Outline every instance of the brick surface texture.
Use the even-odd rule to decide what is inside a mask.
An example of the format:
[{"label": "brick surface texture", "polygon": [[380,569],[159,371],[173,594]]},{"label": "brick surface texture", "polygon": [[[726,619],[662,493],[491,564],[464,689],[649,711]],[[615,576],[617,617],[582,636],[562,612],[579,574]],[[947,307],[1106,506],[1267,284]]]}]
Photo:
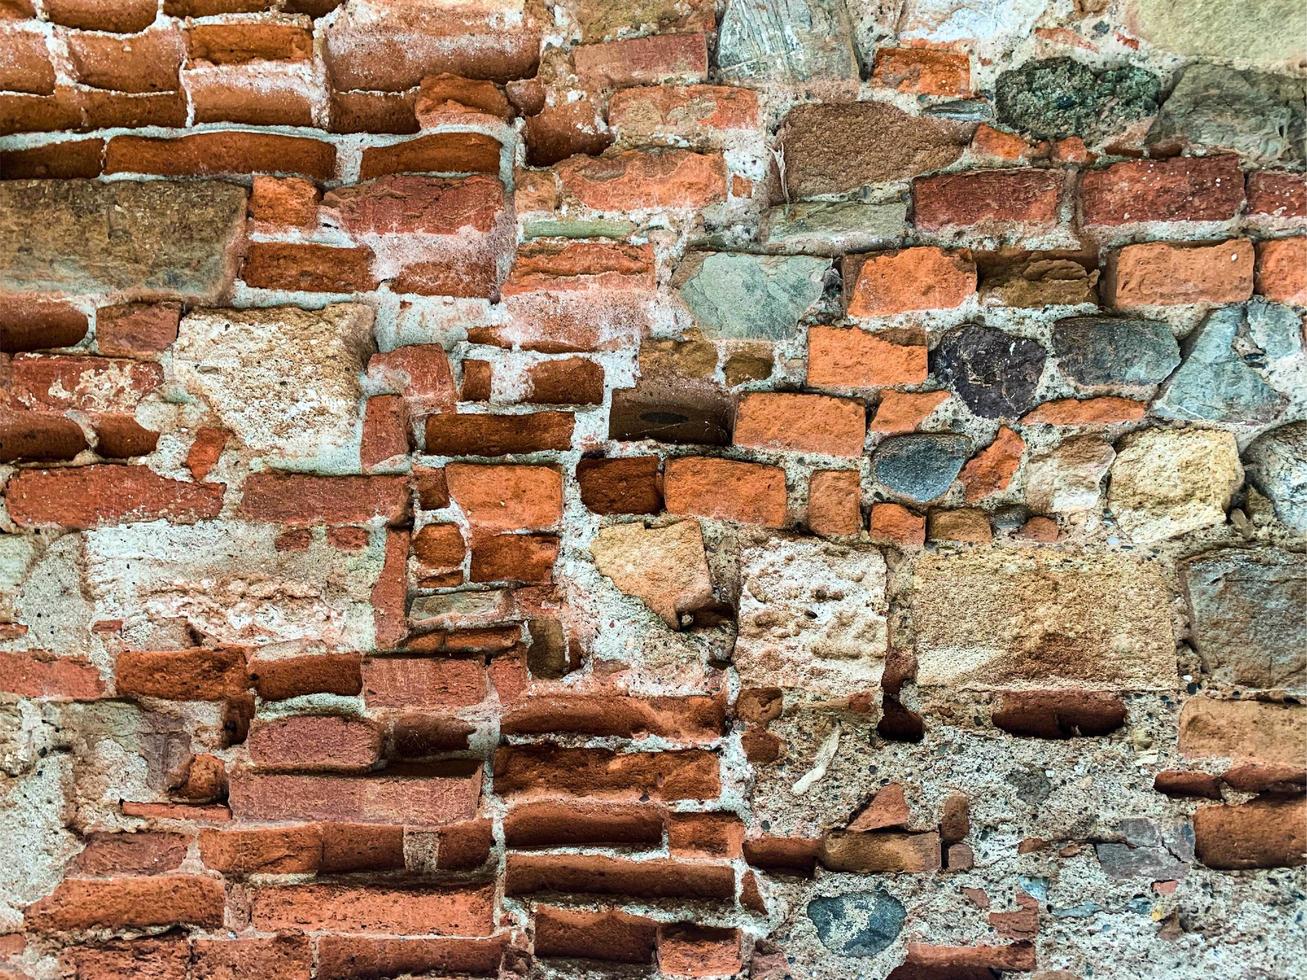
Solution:
[{"label": "brick surface texture", "polygon": [[1301,929],[1307,885],[1307,19],[1300,3],[1257,0],[0,0],[0,977],[28,980],[335,980],[430,977],[518,980],[982,980],[1194,980],[1307,976]]}]

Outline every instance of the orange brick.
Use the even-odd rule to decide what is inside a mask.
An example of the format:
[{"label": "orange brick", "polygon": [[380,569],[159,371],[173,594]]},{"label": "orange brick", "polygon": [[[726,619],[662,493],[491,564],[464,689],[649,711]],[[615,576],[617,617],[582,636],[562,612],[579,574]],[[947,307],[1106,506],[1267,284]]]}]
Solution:
[{"label": "orange brick", "polygon": [[860,494],[860,479],[857,471],[845,470],[841,471],[823,470],[812,473],[809,483],[807,525],[813,533],[823,536],[837,536],[855,534],[861,529]]},{"label": "orange brick", "polygon": [[1157,305],[1238,303],[1251,297],[1253,290],[1254,253],[1253,244],[1247,239],[1233,239],[1213,245],[1190,245],[1155,242],[1125,246],[1108,258],[1105,295],[1110,305],[1123,309]]},{"label": "orange brick", "polygon": [[1044,403],[1023,417],[1022,424],[1044,424],[1061,426],[1112,425],[1141,420],[1147,411],[1147,403],[1113,396],[1105,396],[1091,399],[1062,399]]},{"label": "orange brick", "polygon": [[880,47],[876,51],[872,75],[873,81],[903,91],[935,96],[960,97],[970,93],[970,60],[967,54],[944,49],[921,47]]},{"label": "orange brick", "polygon": [[724,158],[719,154],[701,154],[685,150],[663,150],[659,151],[632,151],[608,157],[577,156],[564,161],[555,167],[565,196],[584,206],[604,211],[625,211],[649,209],[699,209],[726,199],[726,172]]},{"label": "orange brick", "polygon": [[859,388],[921,383],[928,377],[928,353],[925,344],[901,344],[887,335],[871,333],[857,328],[814,326],[808,331],[808,384],[815,387]]},{"label": "orange brick", "polygon": [[923,246],[867,255],[858,266],[857,259],[845,258],[845,281],[853,283],[848,300],[848,314],[852,317],[877,317],[919,310],[957,308],[975,294],[977,282],[976,266],[968,256],[936,248]]},{"label": "orange brick", "polygon": [[705,457],[688,457],[668,461],[666,465],[664,492],[667,510],[672,513],[690,514],[718,519],[783,527],[788,513],[784,471],[774,466]]},{"label": "orange brick", "polygon": [[811,394],[772,392],[753,392],[743,395],[738,409],[734,432],[734,444],[754,448],[786,450],[856,458],[861,455],[866,431],[865,404],[858,400]]},{"label": "orange brick", "polygon": [[1307,306],[1307,235],[1266,241],[1257,244],[1257,292],[1274,301],[1299,307]]},{"label": "orange brick", "polygon": [[937,391],[916,393],[887,391],[880,396],[870,428],[872,432],[881,435],[901,434],[915,431],[930,415],[936,408],[949,399],[950,393],[946,391]]},{"label": "orange brick", "polygon": [[870,515],[869,528],[871,538],[874,542],[887,544],[902,548],[918,548],[924,545],[926,538],[926,523],[925,518],[916,514],[899,504],[886,502],[873,504]]},{"label": "orange brick", "polygon": [[999,430],[993,442],[964,465],[959,477],[965,489],[965,499],[969,502],[975,502],[1007,488],[1020,463],[1025,444],[1019,435],[1004,425]]}]

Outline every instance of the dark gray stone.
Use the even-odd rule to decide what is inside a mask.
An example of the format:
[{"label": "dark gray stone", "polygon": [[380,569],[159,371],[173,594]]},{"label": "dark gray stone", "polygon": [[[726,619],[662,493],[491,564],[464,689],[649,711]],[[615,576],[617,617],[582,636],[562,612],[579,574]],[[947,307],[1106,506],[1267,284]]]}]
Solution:
[{"label": "dark gray stone", "polygon": [[1188,560],[1180,569],[1191,612],[1193,641],[1208,670],[1220,681],[1257,687],[1301,687],[1307,680],[1307,557],[1270,548],[1253,551],[1230,549]]},{"label": "dark gray stone", "polygon": [[123,299],[179,299],[214,302],[230,287],[235,273],[236,252],[243,233],[247,193],[239,186],[213,181],[102,182],[87,180],[19,180],[0,182],[0,293],[112,294]]},{"label": "dark gray stone", "polygon": [[770,81],[803,82],[818,79],[853,80],[859,77],[844,0],[731,0],[722,17],[718,30],[716,61],[719,79],[726,82]]},{"label": "dark gray stone", "polygon": [[986,418],[1009,418],[1019,416],[1035,404],[1035,396],[1046,359],[1046,352],[1037,341],[1013,336],[996,329],[976,324],[965,324],[946,333],[930,356],[931,370],[944,385],[954,389],[974,414]]},{"label": "dark gray stone", "polygon": [[1148,135],[1148,143],[1168,147],[1197,147],[1234,152],[1258,164],[1302,162],[1307,154],[1307,83],[1297,79],[1200,63],[1186,67]]},{"label": "dark gray stone", "polygon": [[1269,351],[1292,351],[1301,326],[1297,317],[1287,308],[1259,302],[1213,310],[1186,341],[1184,360],[1152,407],[1155,414],[1162,418],[1218,422],[1251,426],[1274,421],[1287,399],[1271,384],[1270,362],[1284,358],[1270,356]]},{"label": "dark gray stone", "polygon": [[677,272],[677,290],[706,336],[712,338],[777,340],[792,336],[802,315],[823,294],[825,273],[830,267],[830,260],[806,255],[758,255],[743,253],[716,252],[689,254]]},{"label": "dark gray stone", "polygon": [[1300,532],[1307,532],[1307,422],[1299,421],[1276,428],[1261,435],[1249,445],[1245,453],[1245,467],[1250,482],[1270,500],[1280,521]]},{"label": "dark gray stone", "polygon": [[1075,382],[1085,385],[1153,385],[1163,382],[1180,362],[1179,346],[1167,325],[1158,321],[1121,317],[1078,317],[1058,321],[1052,329],[1052,345],[1063,372]]},{"label": "dark gray stone", "polygon": [[1079,136],[1091,142],[1100,140],[1157,111],[1160,88],[1158,77],[1142,69],[1126,66],[1097,71],[1070,58],[1055,58],[1028,62],[1019,68],[999,75],[996,87],[996,120],[1001,127],[1018,130],[1040,138]]},{"label": "dark gray stone", "polygon": [[828,950],[840,956],[862,958],[873,957],[888,948],[899,935],[906,917],[905,905],[884,890],[871,892],[852,892],[844,895],[815,898],[807,904],[807,914],[816,929],[819,939]]},{"label": "dark gray stone", "polygon": [[933,500],[943,495],[954,481],[972,450],[971,440],[964,436],[948,434],[914,433],[885,439],[875,450],[872,466],[874,479],[893,494],[921,503]]}]

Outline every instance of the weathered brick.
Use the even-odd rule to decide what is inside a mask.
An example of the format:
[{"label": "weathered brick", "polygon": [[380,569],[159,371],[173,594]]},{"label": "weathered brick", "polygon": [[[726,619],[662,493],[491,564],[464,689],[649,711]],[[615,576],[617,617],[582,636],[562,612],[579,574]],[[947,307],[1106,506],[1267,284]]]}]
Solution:
[{"label": "weathered brick", "polygon": [[554,526],[562,517],[562,478],[557,470],[547,466],[509,465],[491,465],[454,463],[445,468],[450,495],[477,528],[487,531],[499,531],[523,529],[546,529]]},{"label": "weathered brick", "polygon": [[734,431],[735,445],[764,449],[781,450],[851,457],[861,456],[866,432],[866,410],[863,401],[821,395],[759,392],[745,394],[739,403]]},{"label": "weathered brick", "polygon": [[969,56],[965,53],[942,49],[919,47],[877,47],[872,74],[873,81],[903,91],[943,97],[960,97],[969,94],[971,89]]},{"label": "weathered brick", "polygon": [[126,45],[122,38],[95,32],[67,32],[66,41],[72,62],[80,81],[93,87],[131,93],[172,92],[179,89],[179,73],[184,50],[180,32],[170,27],[161,27],[137,34]]},{"label": "weathered brick", "polygon": [[657,858],[636,861],[597,855],[533,855],[512,853],[508,855],[505,877],[506,895],[521,895],[547,891],[577,892],[588,894],[642,896],[652,898],[728,899],[734,896],[734,871],[728,865],[684,862]]},{"label": "weathered brick", "polygon": [[85,529],[111,524],[161,520],[184,524],[215,517],[221,509],[225,487],[221,484],[192,484],[160,477],[145,466],[95,465],[74,469],[46,470],[24,470],[9,482],[6,496],[10,517],[21,526]]},{"label": "weathered brick", "polygon": [[655,513],[662,509],[662,493],[658,457],[647,456],[604,459],[582,459],[577,465],[577,474],[582,501],[589,510],[602,514],[627,513]]},{"label": "weathered brick", "polygon": [[495,456],[530,453],[545,450],[563,450],[570,447],[574,418],[570,412],[536,412],[510,415],[440,413],[426,417],[426,450],[432,454],[448,456]]},{"label": "weathered brick", "polygon": [[925,382],[928,375],[928,352],[924,343],[903,343],[893,335],[873,333],[856,328],[813,326],[808,333],[808,385],[829,388],[866,388]]},{"label": "weathered brick", "polygon": [[1201,807],[1194,814],[1194,830],[1197,858],[1204,864],[1215,869],[1234,870],[1280,867],[1297,867],[1307,864],[1307,800],[1301,797],[1295,799],[1257,798],[1241,804]]},{"label": "weathered brick", "polygon": [[1307,306],[1307,237],[1300,236],[1266,241],[1258,243],[1256,259],[1256,284],[1258,293],[1273,301],[1299,307]]},{"label": "weathered brick", "polygon": [[309,980],[313,966],[313,958],[308,937],[298,935],[283,935],[266,938],[218,939],[195,939],[192,948],[191,977],[195,980],[229,980],[244,976],[278,977],[282,980]]},{"label": "weathered brick", "polygon": [[1056,226],[1064,181],[1062,172],[1045,169],[1022,169],[1018,170],[987,170],[918,178],[913,184],[913,222],[921,230],[963,229],[974,235],[1018,231],[1029,234]]},{"label": "weathered brick", "polygon": [[261,173],[301,175],[320,181],[330,180],[335,174],[335,148],[330,143],[308,138],[243,131],[214,131],[173,138],[152,138],[124,135],[112,137],[107,145],[105,173],[138,173],[180,176]]},{"label": "weathered brick", "polygon": [[666,82],[701,82],[706,80],[708,68],[707,35],[701,34],[667,34],[577,46],[571,53],[578,77],[587,82],[607,87],[660,84]]},{"label": "weathered brick", "polygon": [[1244,204],[1244,178],[1236,156],[1215,156],[1211,157],[1176,157],[1168,160],[1126,161],[1101,169],[1087,171],[1081,179],[1080,194],[1081,221],[1088,227],[1107,227],[1156,221],[1227,221],[1236,217]]},{"label": "weathered brick", "polygon": [[485,669],[479,660],[463,660],[388,656],[368,658],[363,667],[363,695],[369,707],[413,709],[448,709],[472,706],[483,700],[487,692]]},{"label": "weathered brick", "polygon": [[759,107],[757,95],[748,89],[709,85],[674,85],[658,84],[645,87],[626,88],[613,94],[609,102],[608,121],[625,143],[646,145],[657,142],[671,145],[677,140],[701,140],[706,138],[720,142],[729,133],[753,129],[759,122]]},{"label": "weathered brick", "polygon": [[1175,244],[1159,242],[1126,246],[1109,256],[1105,281],[1105,299],[1113,306],[1123,309],[1159,305],[1240,303],[1252,296],[1254,254],[1253,245],[1248,239],[1233,239],[1226,242],[1210,245]]},{"label": "weathered brick", "polygon": [[305,474],[264,472],[251,474],[246,480],[239,512],[248,519],[278,523],[294,526],[364,524],[379,519],[388,524],[402,524],[409,512],[409,492],[406,478],[391,476],[360,477],[356,476],[328,477]]},{"label": "weathered brick", "polygon": [[34,929],[69,931],[101,927],[115,929],[192,924],[212,928],[221,926],[225,899],[223,885],[219,879],[193,875],[161,875],[108,879],[65,879],[52,893],[26,910],[25,920]]},{"label": "weathered brick", "polygon": [[154,697],[178,700],[218,700],[243,696],[250,686],[244,652],[236,649],[213,649],[196,648],[179,651],[130,651],[119,654],[115,666],[115,689],[119,695]]},{"label": "weathered brick", "polygon": [[371,290],[380,283],[373,270],[373,252],[366,246],[341,247],[313,244],[257,242],[251,244],[241,269],[241,278],[251,287],[279,290],[340,293],[351,293]]},{"label": "weathered brick", "polygon": [[623,963],[651,963],[656,946],[658,925],[653,920],[616,910],[591,911],[557,908],[539,904],[536,908],[534,922],[536,955],[546,958],[580,958]]},{"label": "weathered brick", "polygon": [[779,467],[730,460],[701,457],[687,457],[667,461],[664,491],[668,512],[771,526],[782,526],[787,520],[787,502],[784,472]]},{"label": "weathered brick", "polygon": [[93,665],[84,659],[53,655],[43,651],[26,651],[22,652],[0,652],[0,691],[28,698],[93,699],[102,695],[105,687],[99,672]]},{"label": "weathered brick", "polygon": [[845,280],[848,293],[848,315],[857,318],[884,316],[920,310],[956,308],[967,302],[976,292],[977,277],[975,264],[968,256],[931,247],[913,247],[890,252],[873,254],[856,260],[845,259]]},{"label": "weathered brick", "polygon": [[342,772],[367,771],[380,760],[382,735],[379,726],[365,720],[344,716],[322,715],[297,715],[256,723],[251,729],[246,741],[250,757],[257,767],[265,771],[289,770],[294,771],[335,771]]},{"label": "weathered brick", "polygon": [[809,529],[815,534],[823,536],[838,536],[856,534],[861,529],[860,492],[860,477],[855,470],[821,470],[813,473],[809,483],[808,505],[806,521]]},{"label": "weathered brick", "polygon": [[702,208],[726,199],[726,171],[722,155],[700,154],[685,150],[671,149],[659,151],[631,151],[608,157],[573,157],[556,166],[564,196],[583,206],[602,211],[625,211],[647,209],[687,209]]},{"label": "weathered brick", "polygon": [[317,942],[317,976],[322,980],[351,980],[364,976],[431,975],[450,974],[476,976],[492,976],[497,973],[506,945],[504,938],[391,938],[343,935],[324,935]]},{"label": "weathered brick", "polygon": [[451,763],[437,767],[412,771],[395,771],[394,766],[378,775],[260,774],[238,771],[232,774],[229,803],[235,818],[246,820],[328,820],[419,825],[439,825],[467,819],[475,815],[481,780],[480,767]]},{"label": "weathered brick", "polygon": [[252,893],[251,920],[255,927],[264,930],[310,930],[356,932],[458,934],[472,936],[489,934],[493,927],[494,894],[491,888],[465,887],[439,889],[424,887],[401,888],[326,884],[306,884],[261,888]]}]

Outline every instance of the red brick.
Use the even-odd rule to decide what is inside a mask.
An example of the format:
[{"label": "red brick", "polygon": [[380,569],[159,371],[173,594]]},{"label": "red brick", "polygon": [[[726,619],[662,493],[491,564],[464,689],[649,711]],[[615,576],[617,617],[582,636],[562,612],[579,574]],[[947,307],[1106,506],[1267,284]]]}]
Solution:
[{"label": "red brick", "polygon": [[926,519],[916,514],[899,504],[886,502],[873,504],[870,514],[869,525],[870,536],[872,541],[902,548],[919,548],[924,546],[926,538]]},{"label": "red brick", "polygon": [[0,408],[0,462],[36,461],[47,462],[73,459],[88,446],[82,428],[71,420],[57,415]]},{"label": "red brick", "polygon": [[1176,157],[1165,160],[1137,160],[1118,163],[1103,169],[1086,171],[1081,180],[1080,195],[1081,221],[1087,227],[1108,227],[1145,222],[1190,221],[1226,221],[1237,217],[1244,205],[1244,178],[1236,156]]},{"label": "red brick", "polygon": [[329,131],[336,133],[371,133],[414,134],[421,129],[414,113],[415,92],[410,91],[397,93],[374,91],[347,91],[331,90],[330,95],[330,116]]},{"label": "red brick", "polygon": [[191,980],[240,980],[247,977],[277,978],[277,980],[310,980],[313,964],[313,957],[308,938],[300,935],[284,935],[265,938],[223,939],[196,939],[192,944]]},{"label": "red brick", "polygon": [[928,47],[880,47],[876,50],[872,74],[873,81],[902,91],[942,97],[963,97],[971,93],[970,60],[966,53]]},{"label": "red brick", "polygon": [[127,651],[118,655],[115,667],[115,689],[120,696],[153,697],[175,700],[218,700],[243,696],[250,686],[244,654],[242,650],[194,648],[176,651]]},{"label": "red brick", "polygon": [[808,506],[806,522],[809,529],[815,534],[823,536],[839,536],[856,534],[861,530],[860,491],[860,478],[857,471],[847,470],[822,470],[813,472],[809,482]]},{"label": "red brick", "polygon": [[965,499],[969,502],[975,502],[1007,488],[1019,465],[1025,448],[1024,442],[1018,434],[1004,425],[989,445],[966,463],[960,474],[960,479],[965,489]]},{"label": "red brick", "polygon": [[603,211],[627,211],[649,209],[697,209],[726,200],[726,169],[722,155],[706,155],[684,150],[632,151],[606,157],[572,157],[557,165],[556,169],[565,196],[583,206]]},{"label": "red brick", "polygon": [[23,407],[57,410],[71,409],[85,412],[132,411],[144,396],[158,389],[163,383],[163,370],[159,364],[99,357],[31,354],[17,354],[10,363],[9,394]]},{"label": "red brick", "polygon": [[85,848],[77,856],[70,870],[77,876],[110,877],[120,875],[148,875],[176,870],[186,858],[189,842],[188,836],[177,833],[155,832],[133,833],[93,833],[87,837]]},{"label": "red brick", "polygon": [[380,760],[382,734],[378,726],[364,719],[329,715],[298,715],[257,723],[251,728],[246,744],[251,759],[261,770],[326,771],[350,772],[367,771]]},{"label": "red brick", "polygon": [[87,332],[88,324],[86,315],[73,307],[62,303],[42,300],[29,301],[7,300],[0,308],[0,352],[6,353],[72,346],[81,341]]},{"label": "red brick", "polygon": [[1259,242],[1257,246],[1256,279],[1258,293],[1273,301],[1299,307],[1307,306],[1307,235]]},{"label": "red brick", "polygon": [[[84,112],[84,128],[93,129],[160,127],[176,128],[185,126],[188,108],[185,94],[180,92],[144,93],[122,93],[85,88],[82,92],[82,105]],[[130,137],[117,137],[124,140]]]},{"label": "red brick", "polygon": [[729,976],[738,974],[741,968],[741,938],[738,929],[712,928],[686,924],[661,925],[659,930],[658,947],[658,967],[665,973],[679,976],[698,977]]},{"label": "red brick", "polygon": [[182,307],[177,303],[159,303],[155,304],[127,304],[100,308],[96,315],[96,342],[101,354],[128,356],[149,356],[167,349],[177,338]]},{"label": "red brick", "polygon": [[1290,219],[1307,217],[1307,177],[1300,173],[1278,171],[1259,171],[1249,174],[1247,184],[1248,212],[1250,216],[1269,219]]},{"label": "red brick", "polygon": [[234,815],[242,820],[333,820],[434,826],[471,818],[475,814],[481,785],[480,767],[459,762],[409,771],[392,766],[380,774],[373,776],[265,774],[238,771],[232,774],[229,801]]},{"label": "red brick", "polygon": [[653,920],[615,910],[592,911],[557,908],[540,905],[536,907],[534,921],[534,953],[541,958],[578,958],[627,963],[650,963],[654,956],[658,926]]},{"label": "red brick", "polygon": [[41,651],[19,651],[15,652],[0,652],[0,691],[28,698],[93,699],[103,695],[105,688],[99,670],[86,660],[70,656],[59,656]]},{"label": "red brick", "polygon": [[382,395],[368,398],[365,404],[364,420],[360,452],[360,459],[363,469],[370,472],[387,462],[406,456],[410,448],[410,426],[408,409],[403,398],[397,395]]},{"label": "red brick", "polygon": [[601,405],[604,397],[604,369],[600,364],[585,358],[572,357],[541,362],[530,366],[527,371],[529,393],[524,400],[537,404],[578,405]]},{"label": "red brick", "polygon": [[335,149],[331,144],[309,138],[243,131],[200,132],[177,138],[150,138],[124,135],[111,138],[107,148],[105,173],[131,172],[152,174],[192,176],[209,175],[242,175],[255,173],[300,174],[323,182],[335,175]]},{"label": "red brick", "polygon": [[375,647],[382,650],[395,647],[402,641],[407,631],[406,614],[407,610],[408,558],[410,547],[410,534],[404,530],[386,530],[383,565],[370,597],[374,612]]},{"label": "red brick", "polygon": [[1104,396],[1099,398],[1081,399],[1068,398],[1043,403],[1022,418],[1023,425],[1042,424],[1060,426],[1084,426],[1111,425],[1137,421],[1143,418],[1147,410],[1147,403],[1113,396]]},{"label": "red brick", "polygon": [[1307,798],[1281,799],[1266,796],[1235,805],[1200,807],[1194,815],[1194,830],[1198,860],[1209,867],[1224,870],[1235,870],[1277,867],[1298,867],[1307,864]]},{"label": "red brick", "polygon": [[52,95],[55,90],[56,77],[44,34],[34,27],[0,24],[0,47],[5,53],[5,59],[0,64],[0,90],[40,95]]},{"label": "red brick", "polygon": [[607,87],[661,84],[667,82],[701,82],[706,80],[708,68],[707,37],[703,34],[660,34],[644,37],[578,46],[571,51],[577,75],[585,82]]},{"label": "red brick", "polygon": [[414,535],[412,541],[412,552],[424,574],[461,572],[467,549],[460,528],[454,524],[434,524],[425,526]]},{"label": "red brick", "polygon": [[0,150],[0,179],[72,179],[97,177],[102,169],[105,143],[101,138],[61,141],[23,149]]},{"label": "red brick", "polygon": [[121,33],[131,33],[143,30],[155,20],[158,6],[156,0],[48,0],[45,4],[46,13],[52,22],[65,26],[91,30]]},{"label": "red brick", "polygon": [[249,214],[260,226],[271,228],[291,228],[310,229],[317,226],[319,196],[316,186],[309,180],[299,177],[278,177],[263,175],[254,175],[249,203]]},{"label": "red brick", "polygon": [[364,147],[359,178],[365,180],[398,174],[498,174],[502,147],[497,140],[484,134],[465,132],[447,132],[427,135],[390,145]]},{"label": "red brick", "polygon": [[698,750],[670,751],[651,753],[618,753],[605,749],[572,749],[543,745],[506,747],[497,750],[494,761],[495,791],[501,794],[537,793],[541,795],[569,794],[597,798],[638,799],[645,796],[662,800],[715,798],[721,790],[718,760],[714,753]]},{"label": "red brick", "polygon": [[1046,738],[1066,738],[1074,735],[1103,736],[1120,729],[1126,719],[1126,707],[1119,697],[1108,693],[1070,690],[1004,692],[1000,702],[990,714],[994,726],[1013,735]]},{"label": "red brick", "polygon": [[827,834],[821,845],[819,859],[822,865],[829,870],[865,873],[922,873],[939,870],[941,863],[940,837],[938,833],[860,832],[832,831]]},{"label": "red brick", "polygon": [[774,392],[750,392],[741,397],[734,429],[735,445],[765,449],[774,449],[848,457],[861,456],[866,433],[866,410],[863,401],[822,395]]},{"label": "red brick", "polygon": [[710,85],[672,85],[656,84],[645,87],[627,88],[613,94],[609,101],[608,120],[627,142],[675,141],[684,139],[719,142],[725,134],[737,131],[752,131],[760,125],[758,95],[750,89]]},{"label": "red brick", "polygon": [[204,864],[227,875],[242,875],[260,873],[278,874],[316,872],[321,865],[322,835],[320,828],[314,825],[299,825],[286,827],[223,829],[203,829],[199,837],[200,856]]},{"label": "red brick", "polygon": [[123,414],[96,415],[94,422],[97,437],[96,451],[101,457],[117,460],[145,456],[155,451],[160,433],[148,430],[135,421],[133,415]]},{"label": "red brick", "polygon": [[546,583],[552,581],[553,568],[559,554],[559,538],[553,535],[537,534],[499,534],[474,537],[471,552],[471,582],[490,582],[505,581]]},{"label": "red brick", "polygon": [[1156,305],[1205,304],[1222,304],[1245,301],[1253,294],[1253,244],[1248,239],[1233,239],[1222,243],[1189,245],[1158,242],[1126,246],[1109,256],[1104,294],[1110,305],[1122,309]]},{"label": "red brick", "polygon": [[387,524],[401,524],[409,514],[409,493],[406,478],[397,476],[350,476],[334,477],[264,471],[251,474],[246,481],[239,513],[248,519],[272,522],[293,526],[364,524],[380,518]]},{"label": "red brick", "polygon": [[321,980],[356,980],[361,977],[384,977],[404,975],[422,975],[497,976],[506,943],[503,938],[386,938],[359,936],[325,935],[318,940],[317,977]]},{"label": "red brick", "polygon": [[225,430],[205,427],[198,431],[187,454],[186,465],[195,481],[203,481],[218,462],[226,445],[229,434]]},{"label": "red brick", "polygon": [[714,857],[741,858],[744,833],[744,825],[740,817],[732,813],[670,813],[667,826],[669,851],[675,856]]},{"label": "red brick", "polygon": [[181,34],[171,26],[143,32],[128,39],[94,32],[68,32],[65,37],[71,59],[78,79],[85,84],[97,88],[132,93],[151,93],[174,92],[180,88],[179,71],[183,55]]},{"label": "red brick", "polygon": [[[185,937],[169,937],[160,939],[138,939],[111,941],[101,945],[68,947],[59,956],[66,975],[76,980],[119,980],[124,977],[132,977],[138,980],[191,980],[190,968],[190,951]],[[17,978],[23,974],[12,974]]]},{"label": "red brick", "polygon": [[579,483],[582,502],[591,511],[601,514],[617,514],[656,513],[662,509],[662,494],[658,458],[649,456],[606,459],[582,459],[577,465],[576,475]]},{"label": "red brick", "polygon": [[663,839],[664,816],[661,808],[653,805],[597,804],[586,801],[551,801],[521,803],[514,805],[504,819],[505,842],[511,848],[526,848],[544,846],[622,845],[636,847],[659,847]]},{"label": "red brick", "polygon": [[205,62],[216,65],[241,64],[253,61],[300,61],[311,60],[313,56],[313,32],[295,25],[255,21],[226,23],[192,24],[186,28],[186,43],[188,56],[192,62]]},{"label": "red brick", "polygon": [[453,378],[447,355],[438,344],[403,346],[390,351],[374,354],[369,360],[367,368],[368,377],[404,397],[415,412],[450,411],[454,408],[456,397]]},{"label": "red brick", "polygon": [[976,292],[977,278],[975,263],[966,255],[923,246],[869,255],[861,259],[845,258],[845,283],[853,283],[848,296],[848,315],[852,317],[886,316],[919,310],[955,308],[964,304]]},{"label": "red brick", "polygon": [[449,456],[494,456],[529,453],[547,450],[565,450],[570,448],[574,422],[573,413],[547,411],[533,413],[505,415],[439,413],[426,418],[426,449],[429,454]]},{"label": "red brick", "polygon": [[485,531],[497,531],[521,529],[549,529],[562,518],[562,482],[560,473],[552,467],[524,465],[496,465],[452,463],[445,468],[451,497],[476,528]]},{"label": "red brick", "polygon": [[97,928],[117,929],[190,924],[214,928],[222,925],[225,895],[222,883],[219,879],[190,875],[161,875],[110,879],[66,879],[49,895],[27,909],[25,919],[29,927],[39,930],[75,931]]},{"label": "red brick", "polygon": [[250,244],[240,276],[249,286],[267,289],[318,292],[351,293],[374,289],[380,283],[373,271],[373,252],[365,246],[340,247],[306,243],[256,242]]},{"label": "red brick", "polygon": [[278,887],[265,887],[254,891],[251,901],[251,923],[259,930],[300,930],[354,932],[462,934],[469,936],[488,935],[493,930],[494,887],[461,887],[451,888],[364,886],[306,884]]},{"label": "red brick", "polygon": [[186,524],[215,517],[220,510],[225,486],[220,484],[191,484],[160,477],[145,466],[94,465],[75,469],[47,470],[23,470],[9,481],[6,497],[9,513],[16,524],[26,527],[59,527],[82,530],[104,525],[160,520]]},{"label": "red brick", "polygon": [[448,73],[423,77],[415,102],[415,112],[424,128],[432,128],[442,122],[461,122],[479,115],[495,117],[505,122],[511,122],[514,112],[513,108],[498,86],[488,81],[470,79]]},{"label": "red brick", "polygon": [[509,853],[504,879],[506,894],[515,896],[541,892],[569,892],[589,894],[638,896],[642,898],[733,899],[735,892],[734,870],[729,865],[683,862],[667,859],[632,860],[595,855],[556,854],[544,855]]},{"label": "red brick", "polygon": [[677,697],[634,697],[605,692],[593,694],[537,695],[516,705],[501,717],[501,731],[511,735],[565,733],[632,738],[655,736],[676,741],[708,741],[722,736],[724,727],[724,704],[720,697],[703,696]]},{"label": "red brick", "polygon": [[1018,170],[987,170],[916,178],[913,185],[914,225],[921,230],[964,229],[975,235],[1015,230],[1030,232],[1051,229],[1058,224],[1058,211],[1064,180],[1062,171],[1043,169],[1022,169]]},{"label": "red brick", "polygon": [[472,706],[481,702],[487,693],[485,668],[479,659],[465,660],[388,656],[369,658],[363,665],[363,694],[369,708],[448,709]]},{"label": "red brick", "polygon": [[775,466],[703,457],[688,457],[667,461],[664,492],[668,512],[777,527],[784,525],[787,517],[787,501],[784,471]]},{"label": "red brick", "polygon": [[262,62],[191,71],[187,72],[187,86],[194,123],[242,123],[254,126],[290,126],[313,127],[315,123],[315,87],[305,82],[302,71],[287,63]]}]

